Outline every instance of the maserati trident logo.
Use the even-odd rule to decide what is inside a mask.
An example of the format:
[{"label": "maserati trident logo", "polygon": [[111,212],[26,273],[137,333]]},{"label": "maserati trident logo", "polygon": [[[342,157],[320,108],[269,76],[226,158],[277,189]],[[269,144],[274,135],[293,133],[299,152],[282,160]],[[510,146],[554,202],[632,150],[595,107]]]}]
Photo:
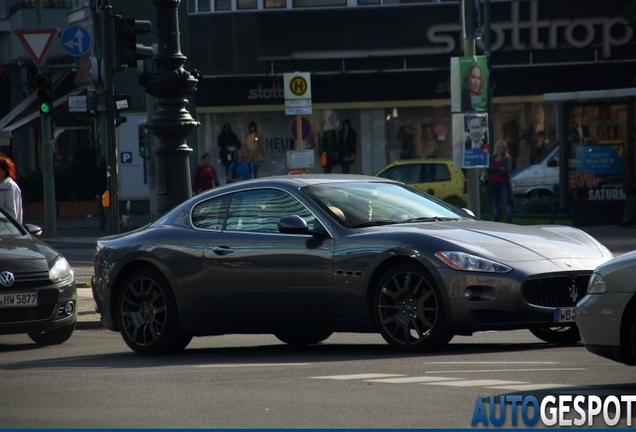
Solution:
[{"label": "maserati trident logo", "polygon": [[578,288],[576,284],[574,279],[572,279],[570,284],[568,288],[570,297],[572,300],[574,304],[576,304],[579,297]]},{"label": "maserati trident logo", "polygon": [[14,284],[15,280],[14,276],[12,273],[7,271],[4,271],[0,273],[0,284],[6,287],[8,287]]}]

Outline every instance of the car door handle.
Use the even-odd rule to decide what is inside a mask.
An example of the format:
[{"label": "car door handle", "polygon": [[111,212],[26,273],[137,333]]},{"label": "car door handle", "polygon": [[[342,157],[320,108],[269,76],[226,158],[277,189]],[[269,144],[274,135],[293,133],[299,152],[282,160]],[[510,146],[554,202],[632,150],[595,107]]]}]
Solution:
[{"label": "car door handle", "polygon": [[212,249],[215,254],[220,255],[224,255],[229,254],[234,252],[233,250],[226,246],[217,246]]}]

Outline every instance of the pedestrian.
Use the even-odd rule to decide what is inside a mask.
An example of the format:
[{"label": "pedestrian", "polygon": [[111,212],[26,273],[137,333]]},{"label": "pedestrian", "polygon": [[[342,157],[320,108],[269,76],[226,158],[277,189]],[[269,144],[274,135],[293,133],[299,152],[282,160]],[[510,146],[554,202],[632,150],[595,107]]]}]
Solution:
[{"label": "pedestrian", "polygon": [[105,211],[103,204],[103,195],[108,189],[107,161],[105,156],[101,155],[98,159],[98,163],[94,173],[93,181],[95,198],[97,202],[98,214],[98,230],[105,230],[105,222],[106,218]]},{"label": "pedestrian", "polygon": [[510,180],[510,176],[512,165],[512,161],[508,151],[507,143],[501,139],[495,146],[495,152],[490,158],[489,166],[486,170],[488,173],[488,183],[495,222],[501,222],[502,218],[501,206],[505,209],[508,223],[512,223],[513,219],[513,207],[514,199]]},{"label": "pedestrian", "polygon": [[195,169],[192,179],[192,191],[194,196],[204,191],[220,185],[217,173],[214,167],[210,164],[211,160],[211,155],[208,153],[204,153],[201,157],[201,162]]},{"label": "pedestrian", "polygon": [[245,138],[244,143],[246,148],[248,152],[248,160],[251,161],[254,166],[255,172],[257,172],[259,167],[263,160],[262,141],[258,132],[257,124],[253,121],[249,123],[249,130]]},{"label": "pedestrian", "polygon": [[349,119],[345,119],[338,135],[338,153],[342,155],[341,164],[343,174],[350,174],[350,167],[355,161],[357,142],[357,135],[355,130],[351,127],[351,123]]},{"label": "pedestrian", "polygon": [[248,152],[244,149],[240,149],[238,155],[238,161],[234,161],[228,168],[228,183],[255,178],[255,172],[254,167],[252,163],[248,161]]},{"label": "pedestrian", "polygon": [[23,208],[21,190],[15,181],[17,177],[15,165],[11,159],[4,155],[0,155],[0,206],[4,208],[9,214],[21,224],[23,221]]},{"label": "pedestrian", "polygon": [[339,163],[338,140],[337,133],[333,128],[328,130],[324,130],[320,141],[320,145],[321,155],[323,155],[325,159],[324,164],[322,164],[324,168],[324,173],[331,173],[334,166],[335,166]]},{"label": "pedestrian", "polygon": [[226,171],[233,161],[237,160],[237,153],[241,146],[241,142],[237,136],[232,130],[230,123],[225,123],[221,133],[219,134],[217,142],[219,151],[219,163],[226,167]]}]

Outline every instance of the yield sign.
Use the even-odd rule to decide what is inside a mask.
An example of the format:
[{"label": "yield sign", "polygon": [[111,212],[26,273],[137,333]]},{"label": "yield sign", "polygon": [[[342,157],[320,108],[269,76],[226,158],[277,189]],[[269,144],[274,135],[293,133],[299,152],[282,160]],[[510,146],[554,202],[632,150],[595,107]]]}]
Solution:
[{"label": "yield sign", "polygon": [[56,28],[40,28],[36,29],[22,29],[14,30],[17,36],[28,52],[37,67],[39,67],[43,64],[49,49],[53,41],[59,30]]}]

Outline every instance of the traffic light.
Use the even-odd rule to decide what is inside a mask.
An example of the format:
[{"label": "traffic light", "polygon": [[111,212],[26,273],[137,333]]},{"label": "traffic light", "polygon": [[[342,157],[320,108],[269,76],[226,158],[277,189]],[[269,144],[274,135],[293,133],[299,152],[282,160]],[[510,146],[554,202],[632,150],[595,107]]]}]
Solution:
[{"label": "traffic light", "polygon": [[152,29],[152,23],[146,20],[124,19],[119,16],[115,16],[116,59],[117,63],[115,69],[119,71],[129,67],[136,67],[138,60],[150,59],[154,56],[154,52],[151,47],[141,46],[137,46],[136,37],[141,34],[149,33]]},{"label": "traffic light", "polygon": [[97,98],[96,91],[87,90],[87,112],[89,116],[93,117],[97,116]]},{"label": "traffic light", "polygon": [[139,154],[142,158],[146,158],[148,154],[148,136],[145,122],[138,125],[138,138],[139,150]]},{"label": "traffic light", "polygon": [[50,75],[46,74],[41,74],[36,78],[37,90],[38,109],[41,115],[51,116],[53,109],[53,99],[52,92],[51,79]]}]

